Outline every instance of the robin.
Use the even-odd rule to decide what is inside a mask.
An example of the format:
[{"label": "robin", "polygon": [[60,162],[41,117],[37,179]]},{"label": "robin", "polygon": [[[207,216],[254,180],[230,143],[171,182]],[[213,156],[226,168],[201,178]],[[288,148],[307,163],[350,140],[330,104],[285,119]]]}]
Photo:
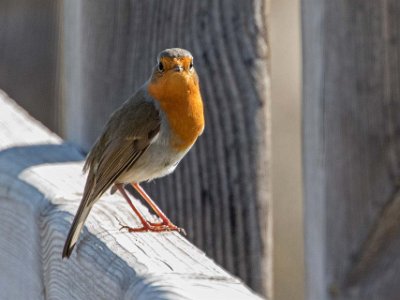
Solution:
[{"label": "robin", "polygon": [[[139,184],[171,173],[193,145],[204,129],[204,119],[202,98],[200,93],[198,77],[193,65],[193,57],[189,51],[179,48],[165,49],[159,53],[156,65],[149,80],[119,108],[112,114],[104,129],[87,156],[83,170],[88,173],[82,199],[65,243],[62,256],[69,257],[78,239],[80,232],[89,213],[94,204],[106,190],[112,187],[111,192],[119,191],[142,223],[140,228],[125,227],[131,232],[151,231],[155,232],[172,231],[182,230],[172,223],[147,194]],[[125,184],[131,184],[161,219],[161,223],[152,223],[146,220],[139,210],[135,207],[124,189]]]}]

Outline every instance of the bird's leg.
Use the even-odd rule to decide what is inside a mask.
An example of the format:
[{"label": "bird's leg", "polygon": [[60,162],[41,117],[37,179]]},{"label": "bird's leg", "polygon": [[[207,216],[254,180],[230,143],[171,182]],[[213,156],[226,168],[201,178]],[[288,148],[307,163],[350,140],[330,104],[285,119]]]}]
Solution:
[{"label": "bird's leg", "polygon": [[172,223],[168,218],[154,202],[150,197],[138,183],[131,183],[131,184],[135,189],[149,205],[157,215],[157,216],[161,218],[162,222],[160,223],[151,223],[149,222],[151,226],[162,227],[167,227],[169,231],[170,230],[182,232],[183,234],[187,233],[183,230],[185,229],[180,228]]},{"label": "bird's leg", "polygon": [[133,204],[126,192],[122,184],[115,184],[116,188],[120,191],[122,195],[134,212],[139,218],[143,226],[139,228],[132,228],[128,226],[124,225],[122,225],[121,229],[128,229],[129,232],[136,232],[151,231],[155,231],[159,232],[164,231],[168,231],[172,230],[170,229],[166,226],[154,226],[149,223],[143,216],[140,212]]}]

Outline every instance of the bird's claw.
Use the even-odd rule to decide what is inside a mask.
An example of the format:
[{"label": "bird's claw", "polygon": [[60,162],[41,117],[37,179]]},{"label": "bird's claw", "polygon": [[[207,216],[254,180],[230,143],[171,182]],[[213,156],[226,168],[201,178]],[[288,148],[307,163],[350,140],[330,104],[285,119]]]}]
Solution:
[{"label": "bird's claw", "polygon": [[120,226],[119,230],[127,229],[129,233],[130,232],[161,232],[176,231],[186,236],[186,232],[184,229],[177,226],[171,223],[167,224],[163,223],[165,222],[157,223],[151,222],[147,222],[143,224],[143,227],[135,228],[130,227],[121,223],[121,221],[117,218],[116,218]]}]

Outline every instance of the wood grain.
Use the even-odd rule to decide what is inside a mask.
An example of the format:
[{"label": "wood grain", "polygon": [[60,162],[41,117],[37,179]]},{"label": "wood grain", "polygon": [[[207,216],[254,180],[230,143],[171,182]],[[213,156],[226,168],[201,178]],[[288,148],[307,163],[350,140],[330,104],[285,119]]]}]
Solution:
[{"label": "wood grain", "polygon": [[399,160],[400,98],[399,80],[400,76],[400,3],[394,0],[382,1],[324,1],[304,0],[303,4],[304,102],[304,143],[306,234],[306,261],[308,280],[308,299],[399,299],[400,258],[398,254],[400,250],[400,216],[398,193],[400,178]]},{"label": "wood grain", "polygon": [[[139,225],[120,196],[106,193],[94,208],[87,221],[76,250],[69,260],[61,260],[62,247],[74,214],[78,206],[86,177],[82,173],[82,154],[73,146],[64,142],[28,115],[1,91],[0,94],[0,224],[0,299],[212,299],[260,299],[237,279],[233,277],[178,233],[140,233],[134,234],[121,231],[119,223]],[[153,218],[146,209],[135,200],[136,204],[144,211],[148,218]]]},{"label": "wood grain", "polygon": [[190,240],[227,269],[237,275],[257,291],[266,295],[271,292],[271,240],[270,181],[268,169],[270,151],[269,146],[269,96],[267,16],[267,0],[237,1],[211,1],[65,1],[63,31],[64,39],[64,75],[62,76],[64,117],[64,132],[66,137],[82,146],[87,150],[101,131],[110,113],[147,80],[155,63],[158,52],[168,47],[181,47],[191,50],[200,79],[202,92],[205,101],[206,127],[203,135],[173,174],[144,186],[174,223],[186,229]]},{"label": "wood grain", "polygon": [[58,8],[61,1],[43,0],[2,0],[0,6],[0,87],[27,109],[38,119],[53,130],[58,130],[58,116],[59,110],[57,98],[57,87],[58,31]]}]

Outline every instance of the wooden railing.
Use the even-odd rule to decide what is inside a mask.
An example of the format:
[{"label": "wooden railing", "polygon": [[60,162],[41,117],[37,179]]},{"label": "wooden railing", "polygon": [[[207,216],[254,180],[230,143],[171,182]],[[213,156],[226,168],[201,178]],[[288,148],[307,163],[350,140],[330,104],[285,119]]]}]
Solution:
[{"label": "wooden railing", "polygon": [[[78,244],[70,259],[61,259],[61,251],[74,214],[80,201],[85,179],[82,169],[83,154],[73,145],[66,143],[31,117],[2,92],[0,93],[0,299],[195,299],[259,299],[256,295],[239,280],[225,271],[178,233],[128,233],[120,229],[120,224],[139,225],[120,196],[106,193],[95,206],[85,225]],[[141,210],[151,217],[146,208],[140,206]]]}]

